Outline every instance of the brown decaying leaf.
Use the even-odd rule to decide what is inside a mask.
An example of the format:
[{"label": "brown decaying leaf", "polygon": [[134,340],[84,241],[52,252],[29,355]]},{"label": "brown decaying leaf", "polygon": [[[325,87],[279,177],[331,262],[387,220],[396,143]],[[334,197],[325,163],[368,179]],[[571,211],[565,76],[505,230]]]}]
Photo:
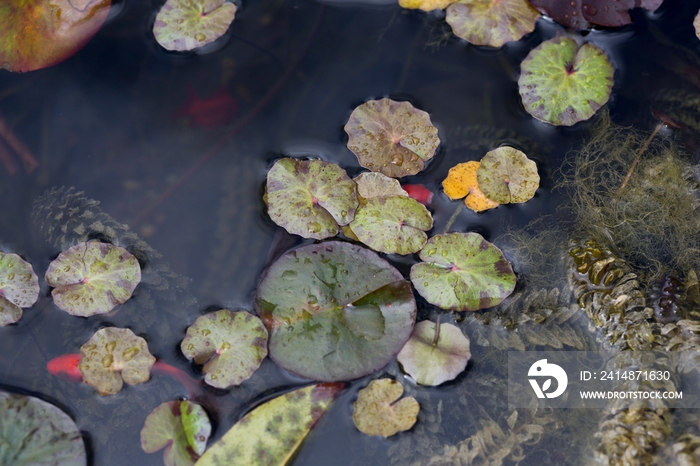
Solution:
[{"label": "brown decaying leaf", "polygon": [[364,434],[388,437],[402,431],[410,429],[416,421],[420,407],[417,401],[410,396],[397,401],[404,392],[403,386],[398,382],[389,378],[374,380],[365,388],[359,391],[358,398],[354,404],[353,419],[357,428]]}]

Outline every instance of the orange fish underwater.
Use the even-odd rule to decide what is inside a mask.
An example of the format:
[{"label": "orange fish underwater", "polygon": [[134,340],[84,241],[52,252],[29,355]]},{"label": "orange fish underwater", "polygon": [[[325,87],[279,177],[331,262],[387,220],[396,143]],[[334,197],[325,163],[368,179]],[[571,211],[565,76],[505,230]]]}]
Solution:
[{"label": "orange fish underwater", "polygon": [[429,205],[432,201],[433,197],[433,193],[429,190],[422,184],[403,184],[401,187],[407,192],[410,197],[416,200],[425,205]]},{"label": "orange fish underwater", "polygon": [[212,128],[220,126],[229,123],[238,113],[238,104],[235,98],[230,95],[227,85],[223,85],[212,95],[204,99],[200,98],[192,84],[188,84],[187,91],[187,96],[184,104],[176,110],[172,117],[172,121],[184,118],[189,118],[192,124],[199,127]]}]

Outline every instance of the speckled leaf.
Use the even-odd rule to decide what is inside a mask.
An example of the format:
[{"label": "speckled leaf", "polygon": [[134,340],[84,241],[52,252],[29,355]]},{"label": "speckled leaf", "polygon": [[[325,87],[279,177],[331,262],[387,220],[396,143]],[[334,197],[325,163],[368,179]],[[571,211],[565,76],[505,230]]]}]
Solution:
[{"label": "speckled leaf", "polygon": [[192,50],[212,42],[225,34],[233,20],[237,9],[234,3],[223,0],[167,0],[160,10],[156,17],[153,30],[157,42],[167,50],[178,51],[185,51]]},{"label": "speckled leaf", "polygon": [[202,365],[206,383],[217,388],[227,388],[234,385],[238,385],[249,378],[258,368],[267,354],[267,330],[259,318],[246,311],[234,312],[226,309],[222,309],[197,318],[194,324],[187,329],[186,335],[181,344],[181,350],[188,359],[194,359],[197,364]]},{"label": "speckled leaf", "polygon": [[45,276],[46,282],[55,289],[51,292],[55,303],[61,309],[72,315],[85,317],[110,312],[116,305],[126,302],[131,296],[141,279],[141,270],[137,259],[125,249],[111,244],[92,241],[87,243],[80,243],[61,253],[49,266]]},{"label": "speckled leaf", "polygon": [[521,65],[521,73],[518,83],[523,104],[527,112],[537,119],[555,125],[570,126],[580,121],[587,120],[608,101],[613,84],[614,69],[605,53],[594,44],[584,44],[581,48],[573,38],[562,36],[544,42],[530,52]]},{"label": "speckled leaf", "polygon": [[410,335],[415,322],[416,306],[410,285],[394,267],[373,252],[359,246],[344,242],[332,241],[298,248],[283,255],[264,273],[255,296],[256,310],[270,332],[269,350],[271,358],[283,368],[306,378],[323,381],[334,381],[355,379],[371,373],[386,365],[400,350]]},{"label": "speckled leaf", "polygon": [[424,11],[431,11],[439,9],[444,9],[455,0],[399,0],[399,5],[404,8],[409,9],[420,9]]},{"label": "speckled leaf", "polygon": [[363,172],[354,179],[357,186],[357,193],[360,204],[365,205],[368,199],[377,198],[383,198],[397,196],[408,197],[408,193],[402,188],[398,180],[377,172]]},{"label": "speckled leaf", "polygon": [[150,354],[146,341],[142,338],[137,336],[129,329],[109,327],[98,330],[80,349],[81,358],[78,367],[83,376],[83,381],[93,387],[102,395],[114,394],[120,391],[124,382],[130,385],[134,385],[146,382],[150,377],[150,370],[156,359]]},{"label": "speckled leaf", "polygon": [[425,244],[427,237],[425,232],[432,228],[433,220],[431,215],[424,205],[414,199],[407,197],[390,197],[386,198],[374,198],[367,201],[366,205],[360,206],[350,227],[359,240],[376,251],[392,254],[409,254],[419,251]]},{"label": "speckled leaf", "polygon": [[34,272],[31,265],[16,254],[6,253],[0,252],[0,327],[17,322],[22,317],[22,312],[21,308],[27,308],[32,306],[37,300],[40,288],[38,282],[38,277]]},{"label": "speckled leaf", "polygon": [[408,430],[415,424],[420,407],[417,401],[412,397],[406,397],[398,401],[404,391],[403,386],[398,382],[389,378],[374,380],[365,388],[358,392],[358,397],[354,404],[353,419],[356,426],[360,431],[368,435],[388,437],[400,431]]},{"label": "speckled leaf", "polygon": [[85,466],[87,462],[84,443],[77,426],[68,415],[55,406],[37,398],[0,391],[0,465],[17,466]]},{"label": "speckled leaf", "polygon": [[455,35],[473,44],[495,47],[500,47],[507,42],[520,40],[524,35],[533,31],[540,13],[525,0],[502,0],[498,1],[486,0],[460,0],[447,7],[446,21],[451,27]]},{"label": "speckled leaf", "polygon": [[508,146],[503,146],[487,153],[482,159],[476,172],[478,185],[487,198],[501,204],[525,202],[533,197],[539,186],[540,178],[537,171],[536,163],[528,158],[523,152]]},{"label": "speckled leaf", "polygon": [[140,433],[141,445],[144,452],[153,453],[164,448],[163,459],[165,466],[192,466],[204,451],[211,432],[211,424],[205,411],[200,405],[184,400],[177,400],[163,403],[157,407],[147,416],[143,427]]},{"label": "speckled leaf", "polygon": [[220,466],[239,465],[254,466],[287,465],[319,418],[326,412],[336,397],[345,386],[341,383],[323,383],[302,388],[272,399],[251,411],[239,421],[216,443],[206,451],[196,464],[198,466]]},{"label": "speckled leaf", "polygon": [[449,323],[440,323],[438,341],[434,344],[436,329],[436,324],[430,321],[422,321],[416,324],[413,334],[396,358],[404,370],[408,374],[419,384],[433,386],[439,385],[446,381],[452,380],[464,370],[468,361],[471,357],[469,341],[459,328]]},{"label": "speckled leaf", "polygon": [[424,164],[433,157],[440,142],[437,129],[432,123],[427,112],[416,109],[408,102],[398,102],[386,98],[379,100],[369,101],[357,107],[352,113],[344,129],[349,136],[348,147],[358,158],[360,165],[374,171],[380,172],[390,177],[400,177],[416,174],[424,168]]},{"label": "speckled leaf", "polygon": [[458,164],[450,169],[447,177],[442,183],[443,189],[446,195],[453,200],[465,197],[465,205],[474,211],[479,212],[497,207],[498,203],[487,198],[479,188],[476,173],[481,163],[474,161],[473,161]]},{"label": "speckled leaf", "polygon": [[515,287],[516,277],[510,264],[499,249],[476,232],[446,234],[433,236],[420,253],[420,258],[423,262],[413,265],[410,274],[412,283],[418,292],[429,302],[444,309],[463,311],[473,311],[494,306],[498,304],[511,294]]},{"label": "speckled leaf", "polygon": [[358,204],[355,183],[349,178],[344,170],[335,164],[318,160],[301,160],[289,158],[284,158],[277,161],[268,172],[266,190],[266,202],[271,219],[290,233],[299,235],[306,238],[324,239],[336,235],[339,231],[339,225],[346,225],[353,220]]}]

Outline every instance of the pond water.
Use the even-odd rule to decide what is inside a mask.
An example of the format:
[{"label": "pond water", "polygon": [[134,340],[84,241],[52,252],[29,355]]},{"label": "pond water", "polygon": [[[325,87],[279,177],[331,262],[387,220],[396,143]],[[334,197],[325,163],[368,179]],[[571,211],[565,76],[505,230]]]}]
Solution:
[{"label": "pond water", "polygon": [[[567,197],[554,189],[565,154],[581,145],[593,123],[580,123],[571,128],[554,128],[531,118],[521,106],[516,83],[521,60],[542,41],[555,36],[562,28],[542,17],[534,33],[496,50],[472,46],[450,35],[442,17],[384,4],[265,0],[243,3],[224,44],[206,54],[172,54],[160,49],[150,31],[161,1],[117,0],[106,24],[82,51],[58,66],[25,74],[0,73],[0,113],[40,161],[33,173],[11,175],[0,167],[0,249],[20,253],[42,277],[49,262],[60,252],[47,228],[60,226],[46,206],[63,194],[50,195],[33,205],[47,189],[65,187],[100,202],[99,207],[74,198],[79,210],[123,223],[161,254],[145,265],[161,283],[141,286],[134,299],[117,312],[87,319],[72,317],[55,308],[44,280],[39,301],[17,324],[0,329],[0,388],[37,395],[58,405],[73,417],[87,440],[91,465],[162,464],[161,453],[147,455],[140,450],[139,433],[147,413],[160,403],[187,395],[178,381],[162,375],[110,397],[100,397],[93,389],[51,376],[44,367],[51,358],[76,351],[102,325],[128,327],[147,338],[153,355],[200,378],[199,372],[178,350],[186,328],[200,315],[215,307],[252,310],[254,288],[266,264],[279,253],[303,242],[280,233],[266,215],[262,198],[267,169],[282,155],[319,157],[342,165],[352,177],[362,170],[347,146],[343,127],[353,108],[368,99],[392,96],[429,112],[442,141],[437,155],[424,171],[403,181],[424,184],[436,194],[430,208],[436,223],[432,234],[442,231],[457,205],[441,192],[440,183],[455,163],[479,159],[487,150],[507,142],[522,148],[537,162],[542,179],[536,198],[523,205],[500,207],[483,215],[462,211],[452,231],[475,231],[494,242],[509,228],[521,227],[543,214],[554,214]],[[377,374],[352,382],[310,434],[294,465],[419,464],[479,431],[490,418],[504,426],[507,408],[503,351],[476,344],[472,337],[473,357],[465,374],[438,388],[420,388],[401,377],[395,361]],[[615,87],[608,107],[613,121],[650,132],[656,124],[649,109],[663,90],[698,92],[700,44],[691,25],[700,1],[666,0],[657,13],[634,10],[632,26],[591,32],[585,38],[605,49],[615,65]],[[358,390],[380,375],[398,377],[423,408],[416,428],[388,439],[364,436],[355,429],[350,415]],[[216,424],[212,440],[220,438],[251,406],[289,388],[309,383],[282,371],[267,359],[252,379],[229,391],[206,389],[198,398]],[[523,445],[521,464],[579,464],[594,449],[598,415],[589,411],[533,446]],[[228,110],[186,112],[193,93],[201,99],[227,94]],[[691,128],[676,134],[665,133],[696,156],[700,141]],[[415,257],[388,257],[406,275]],[[419,317],[436,316],[437,309],[419,298]],[[461,328],[474,338],[466,320]],[[446,321],[463,320],[446,312]]]}]

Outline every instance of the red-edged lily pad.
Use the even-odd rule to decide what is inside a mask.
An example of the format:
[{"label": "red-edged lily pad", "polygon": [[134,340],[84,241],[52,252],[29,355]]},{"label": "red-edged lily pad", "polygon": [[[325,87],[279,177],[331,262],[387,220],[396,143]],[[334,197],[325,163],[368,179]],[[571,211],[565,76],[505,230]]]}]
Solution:
[{"label": "red-edged lily pad", "polygon": [[415,424],[420,407],[414,397],[405,397],[398,401],[404,391],[403,386],[398,382],[389,378],[374,380],[365,388],[358,392],[358,397],[354,404],[353,420],[358,430],[368,435],[388,437],[400,431],[408,430]]},{"label": "red-edged lily pad", "polygon": [[32,306],[37,300],[40,288],[38,282],[38,277],[34,272],[31,265],[16,254],[6,253],[0,252],[0,327],[17,322],[22,317],[22,308],[27,308]]},{"label": "red-edged lily pad", "polygon": [[540,13],[525,0],[504,0],[484,2],[483,0],[460,0],[447,6],[446,21],[451,27],[455,35],[473,44],[495,47],[500,47],[507,42],[520,40],[524,35],[533,31]]},{"label": "red-edged lily pad", "polygon": [[478,186],[488,199],[501,204],[525,202],[533,197],[539,186],[540,179],[535,162],[529,159],[523,152],[508,146],[503,146],[487,153],[482,159],[476,171]]},{"label": "red-edged lily pad", "polygon": [[225,34],[233,20],[237,9],[235,4],[222,0],[167,0],[157,15],[153,29],[154,35],[158,43],[167,50],[178,51],[189,51],[212,42]]}]

